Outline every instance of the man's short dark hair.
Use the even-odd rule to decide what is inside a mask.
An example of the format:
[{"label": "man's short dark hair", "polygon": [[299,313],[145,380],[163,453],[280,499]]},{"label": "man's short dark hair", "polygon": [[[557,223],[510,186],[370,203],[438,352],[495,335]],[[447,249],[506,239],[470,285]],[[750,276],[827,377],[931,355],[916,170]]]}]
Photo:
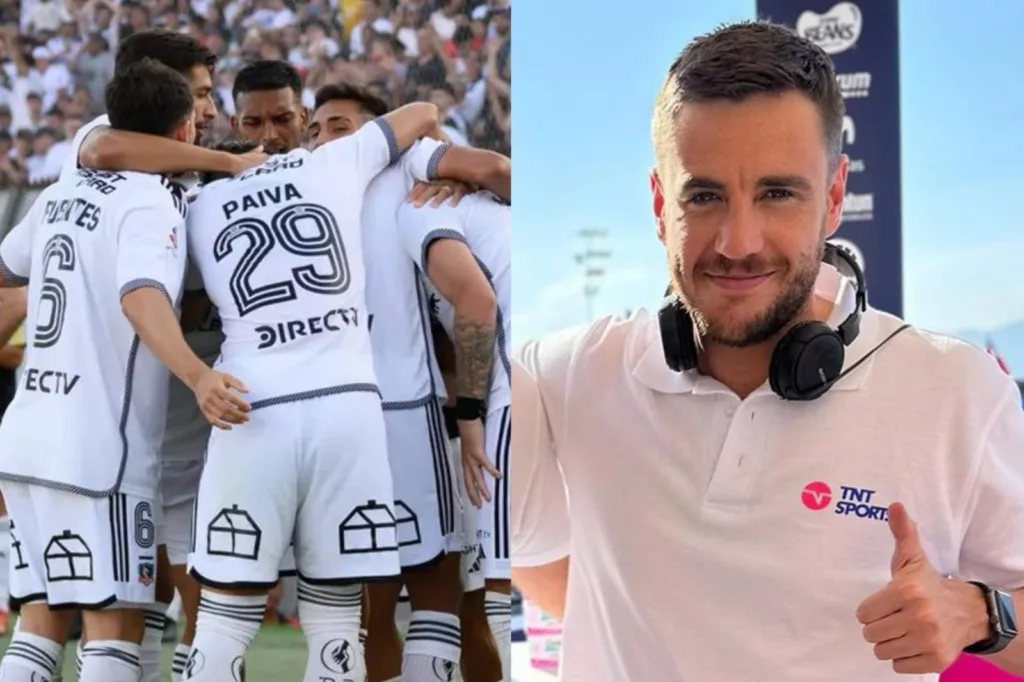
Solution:
[{"label": "man's short dark hair", "polygon": [[193,37],[173,31],[158,29],[135,32],[120,42],[115,59],[115,69],[119,70],[145,59],[154,60],[177,72],[187,76],[197,66],[203,66],[212,73],[217,63],[217,56]]},{"label": "man's short dark hair", "polygon": [[314,112],[330,101],[347,100],[357,102],[367,114],[376,117],[382,116],[388,113],[389,108],[386,102],[366,88],[361,86],[349,83],[328,84],[320,88],[315,95]]},{"label": "man's short dark hair", "polygon": [[[248,140],[232,138],[210,146],[214,150],[225,152],[238,155],[247,153],[260,146],[256,143]],[[230,173],[210,172],[204,172],[200,174],[200,180],[201,184],[205,185],[215,181],[231,177]]]},{"label": "man's short dark hair", "polygon": [[671,130],[679,107],[687,103],[720,100],[742,101],[754,95],[799,92],[807,96],[817,107],[822,120],[830,167],[834,168],[841,153],[844,104],[832,60],[820,47],[784,26],[761,21],[728,25],[692,41],[672,64],[658,100],[654,121],[655,145]]},{"label": "man's short dark hair", "polygon": [[161,136],[166,136],[175,131],[192,112],[193,100],[188,83],[181,73],[153,59],[143,59],[116,72],[106,91],[106,105],[112,128],[116,129]]},{"label": "man's short dark hair", "polygon": [[244,67],[238,72],[235,78],[232,90],[233,99],[237,99],[240,94],[261,91],[274,91],[287,88],[293,91],[300,98],[302,91],[302,80],[297,70],[289,63],[279,60],[259,60]]}]

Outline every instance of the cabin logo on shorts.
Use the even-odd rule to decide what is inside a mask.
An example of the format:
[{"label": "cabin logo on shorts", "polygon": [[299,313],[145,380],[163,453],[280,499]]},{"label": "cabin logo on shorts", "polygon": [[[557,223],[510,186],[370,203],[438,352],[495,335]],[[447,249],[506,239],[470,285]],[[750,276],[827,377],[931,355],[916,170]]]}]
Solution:
[{"label": "cabin logo on shorts", "polygon": [[397,524],[391,507],[369,499],[367,503],[356,506],[339,526],[339,550],[341,554],[359,554],[398,551]]},{"label": "cabin logo on shorts", "polygon": [[223,508],[207,526],[207,553],[212,556],[223,556],[241,559],[258,560],[262,538],[262,531],[249,513],[236,504],[229,508]]},{"label": "cabin logo on shorts", "polygon": [[839,486],[838,500],[832,486],[822,481],[815,481],[806,485],[802,491],[801,498],[803,505],[810,511],[823,511],[831,507],[836,515],[849,516],[854,516],[858,518],[887,522],[888,507],[884,505],[879,505],[875,499],[876,491],[871,489],[851,486]]},{"label": "cabin logo on shorts", "polygon": [[348,640],[339,638],[328,641],[322,648],[320,656],[323,666],[328,670],[335,673],[346,674],[350,672],[354,667],[355,659],[354,661],[355,652],[352,646]]},{"label": "cabin logo on shorts", "polygon": [[73,581],[93,581],[93,555],[91,549],[81,536],[68,530],[64,530],[60,535],[52,536],[44,551],[44,559],[48,582]]},{"label": "cabin logo on shorts", "polygon": [[140,561],[138,565],[138,582],[144,586],[148,587],[155,582],[155,564],[151,561]]}]

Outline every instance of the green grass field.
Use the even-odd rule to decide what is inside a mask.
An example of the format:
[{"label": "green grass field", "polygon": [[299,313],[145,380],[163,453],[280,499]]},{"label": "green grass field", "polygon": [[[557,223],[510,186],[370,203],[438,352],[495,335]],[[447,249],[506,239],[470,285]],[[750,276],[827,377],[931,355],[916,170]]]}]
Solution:
[{"label": "green grass field", "polygon": [[[301,679],[306,664],[306,648],[301,633],[287,626],[269,626],[262,629],[246,658],[246,682],[285,682]],[[76,682],[74,654],[74,643],[68,646],[63,673],[63,682]],[[174,648],[174,644],[164,644],[164,680],[170,681],[171,660]],[[0,653],[5,650],[9,639],[5,637],[0,643]]]}]

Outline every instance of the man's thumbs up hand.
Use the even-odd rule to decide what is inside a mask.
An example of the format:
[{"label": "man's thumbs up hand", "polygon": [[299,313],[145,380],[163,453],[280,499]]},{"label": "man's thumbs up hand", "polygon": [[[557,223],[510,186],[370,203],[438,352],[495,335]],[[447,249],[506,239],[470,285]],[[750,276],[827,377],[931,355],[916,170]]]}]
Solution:
[{"label": "man's thumbs up hand", "polygon": [[988,636],[988,618],[984,597],[978,588],[967,583],[950,580],[939,574],[931,564],[924,549],[918,527],[903,504],[895,503],[888,508],[888,523],[894,544],[891,562],[891,581],[886,586],[863,601],[855,613],[862,626],[864,639],[873,645],[877,659],[892,661],[893,671],[902,674],[940,673],[951,665],[965,647]]}]

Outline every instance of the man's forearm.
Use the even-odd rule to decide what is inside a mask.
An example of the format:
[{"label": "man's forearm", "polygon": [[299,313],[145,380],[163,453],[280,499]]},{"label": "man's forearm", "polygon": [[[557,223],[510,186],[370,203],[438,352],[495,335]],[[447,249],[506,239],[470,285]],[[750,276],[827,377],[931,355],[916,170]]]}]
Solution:
[{"label": "man's forearm", "polygon": [[177,141],[168,138],[106,128],[94,131],[87,137],[79,153],[79,162],[83,167],[100,170],[117,171],[134,171],[158,174],[178,174],[195,171],[225,173],[235,173],[238,160],[231,154]]},{"label": "man's forearm", "polygon": [[186,343],[178,320],[171,305],[162,291],[152,287],[145,287],[130,292],[122,297],[122,310],[140,338],[159,360],[166,365],[175,376],[191,389],[209,368],[191,349]]},{"label": "man's forearm", "polygon": [[487,299],[465,301],[455,305],[454,343],[456,359],[457,396],[486,400],[489,394],[495,346],[496,328],[496,303],[493,298]]},{"label": "man's forearm", "polygon": [[556,561],[542,566],[523,568],[512,568],[512,575],[513,583],[526,599],[546,613],[560,620],[564,618],[565,607],[569,570],[569,557],[564,557]]},{"label": "man's forearm", "polygon": [[442,179],[456,180],[486,189],[506,201],[511,201],[511,160],[503,155],[487,150],[452,146],[445,151],[437,166],[437,176]]}]

